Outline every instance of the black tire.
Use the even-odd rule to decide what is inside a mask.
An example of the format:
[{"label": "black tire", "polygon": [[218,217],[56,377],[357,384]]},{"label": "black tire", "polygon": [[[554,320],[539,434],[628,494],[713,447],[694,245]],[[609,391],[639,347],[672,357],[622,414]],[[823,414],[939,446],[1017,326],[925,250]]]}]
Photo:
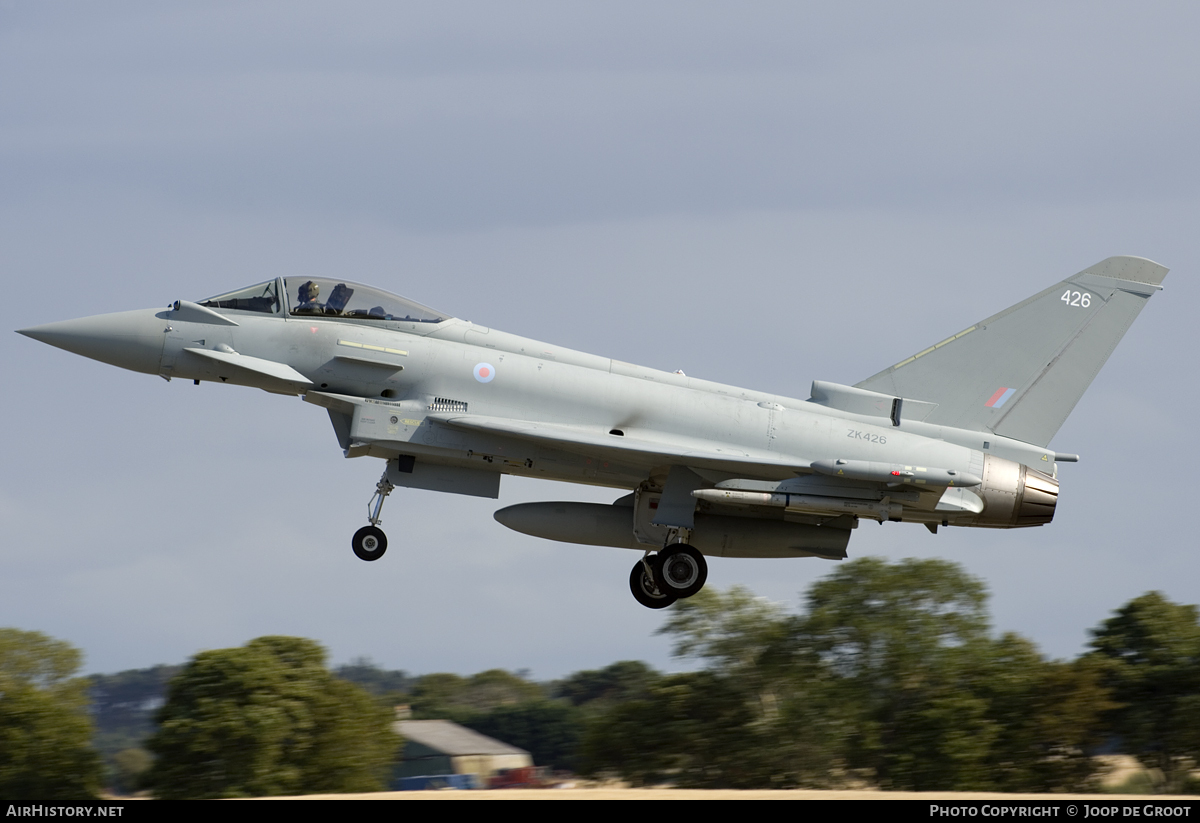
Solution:
[{"label": "black tire", "polygon": [[643,606],[653,609],[660,609],[668,607],[675,602],[676,598],[662,593],[657,587],[653,578],[658,576],[658,570],[662,560],[657,556],[651,556],[648,560],[654,576],[648,576],[642,561],[638,561],[633,567],[630,577],[630,588],[635,599]]},{"label": "black tire", "polygon": [[659,589],[677,599],[689,598],[699,592],[705,584],[708,572],[706,560],[700,552],[689,544],[674,544],[659,552],[660,563],[655,569],[656,582]]},{"label": "black tire", "polygon": [[383,556],[387,548],[387,538],[382,530],[372,525],[361,527],[352,537],[352,548],[357,557],[365,561],[375,561]]}]

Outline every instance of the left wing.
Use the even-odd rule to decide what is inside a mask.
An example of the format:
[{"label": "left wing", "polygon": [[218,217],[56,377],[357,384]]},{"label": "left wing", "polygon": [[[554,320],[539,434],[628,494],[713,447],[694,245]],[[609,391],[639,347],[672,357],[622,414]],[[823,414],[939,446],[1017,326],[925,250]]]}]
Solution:
[{"label": "left wing", "polygon": [[711,442],[656,432],[627,432],[623,435],[605,433],[589,427],[563,425],[472,415],[448,414],[430,414],[426,419],[458,429],[509,436],[577,453],[591,455],[602,453],[625,462],[637,457],[637,462],[667,463],[732,472],[744,472],[748,476],[760,476],[765,468],[770,468],[768,474],[784,476],[809,469],[810,461],[798,457],[759,450],[716,445]]}]

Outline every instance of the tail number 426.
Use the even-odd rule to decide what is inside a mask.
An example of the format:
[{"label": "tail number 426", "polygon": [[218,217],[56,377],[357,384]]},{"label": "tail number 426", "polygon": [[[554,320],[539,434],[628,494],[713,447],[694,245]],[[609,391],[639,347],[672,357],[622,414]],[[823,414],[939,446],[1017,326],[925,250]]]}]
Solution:
[{"label": "tail number 426", "polygon": [[1060,299],[1063,302],[1072,307],[1081,307],[1086,308],[1090,306],[1091,301],[1091,297],[1090,293],[1082,293],[1078,291],[1067,290]]}]

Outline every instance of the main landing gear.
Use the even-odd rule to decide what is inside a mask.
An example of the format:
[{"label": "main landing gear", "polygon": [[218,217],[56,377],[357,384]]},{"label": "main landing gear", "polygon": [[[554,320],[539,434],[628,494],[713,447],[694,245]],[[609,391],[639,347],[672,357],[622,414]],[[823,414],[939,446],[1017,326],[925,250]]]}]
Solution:
[{"label": "main landing gear", "polygon": [[657,580],[658,585],[675,598],[688,598],[699,592],[706,582],[708,570],[706,560],[700,552],[686,543],[675,543],[660,552],[661,565]]},{"label": "main landing gear", "polygon": [[385,470],[368,505],[368,518],[370,525],[360,528],[352,537],[352,548],[357,557],[365,561],[375,561],[384,555],[388,545],[386,535],[377,525],[381,522],[380,513],[384,500],[394,489],[394,485],[387,480],[387,470]]},{"label": "main landing gear", "polygon": [[630,577],[630,585],[634,598],[644,606],[654,609],[666,608],[678,599],[690,597],[699,592],[706,582],[708,570],[706,560],[700,552],[686,543],[676,543],[668,546],[656,554],[649,553],[633,567]]},{"label": "main landing gear", "polygon": [[645,607],[653,609],[660,609],[669,606],[675,602],[677,598],[663,592],[658,586],[656,581],[661,571],[662,562],[660,556],[648,554],[634,565],[630,577],[630,586],[634,598]]}]

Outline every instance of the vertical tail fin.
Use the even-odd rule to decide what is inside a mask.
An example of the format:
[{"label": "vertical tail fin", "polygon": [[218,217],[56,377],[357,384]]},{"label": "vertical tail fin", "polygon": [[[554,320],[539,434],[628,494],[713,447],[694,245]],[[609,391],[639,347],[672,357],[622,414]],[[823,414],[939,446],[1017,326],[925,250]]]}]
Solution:
[{"label": "vertical tail fin", "polygon": [[924,421],[971,430],[985,431],[1046,447],[1151,295],[1159,289],[1168,269],[1144,258],[1122,256],[1107,259],[855,385],[859,388],[939,404]]}]

